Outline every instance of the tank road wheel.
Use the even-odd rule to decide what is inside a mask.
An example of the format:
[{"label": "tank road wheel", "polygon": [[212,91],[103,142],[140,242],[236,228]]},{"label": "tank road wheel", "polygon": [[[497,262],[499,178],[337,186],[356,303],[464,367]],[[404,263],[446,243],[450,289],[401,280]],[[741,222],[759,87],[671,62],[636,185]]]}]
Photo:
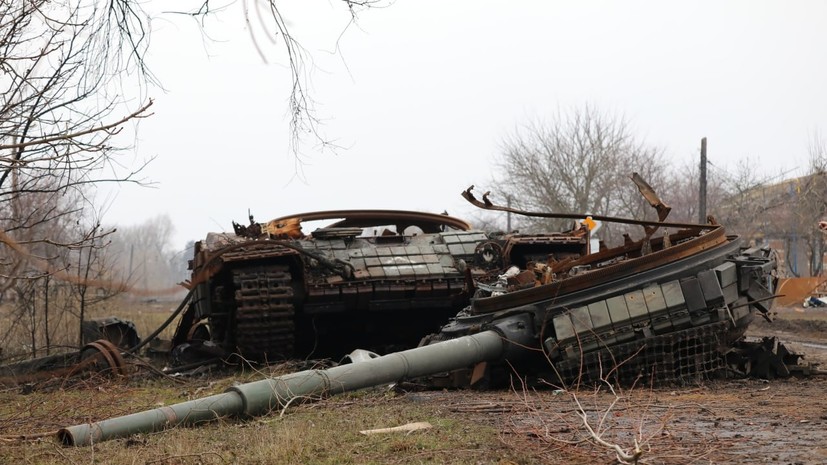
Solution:
[{"label": "tank road wheel", "polygon": [[235,295],[236,308],[234,330],[236,345],[240,354],[246,358],[262,361],[286,359],[292,356],[294,347],[294,293],[289,265],[273,265],[234,271]]}]

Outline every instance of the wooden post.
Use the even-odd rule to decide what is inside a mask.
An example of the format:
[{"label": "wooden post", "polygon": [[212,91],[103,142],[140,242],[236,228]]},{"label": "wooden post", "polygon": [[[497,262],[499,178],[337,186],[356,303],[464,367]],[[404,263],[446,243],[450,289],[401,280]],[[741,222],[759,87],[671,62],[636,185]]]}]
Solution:
[{"label": "wooden post", "polygon": [[700,172],[699,195],[699,218],[698,222],[701,224],[707,224],[707,153],[707,140],[704,136],[701,141]]}]

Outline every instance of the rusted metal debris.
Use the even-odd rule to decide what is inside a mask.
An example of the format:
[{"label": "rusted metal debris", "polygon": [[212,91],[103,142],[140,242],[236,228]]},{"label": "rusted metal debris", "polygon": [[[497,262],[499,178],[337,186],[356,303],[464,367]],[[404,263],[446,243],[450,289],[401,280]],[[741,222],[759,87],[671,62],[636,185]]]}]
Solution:
[{"label": "rusted metal debris", "polygon": [[764,337],[759,340],[739,340],[726,355],[728,367],[736,376],[746,376],[764,379],[786,378],[795,375],[806,376],[816,372],[812,366],[799,362],[805,356],[791,351],[776,337]]},{"label": "rusted metal debris", "polygon": [[[703,225],[678,223],[623,220],[627,224],[638,224],[646,229],[644,238],[638,241],[626,240],[624,245],[592,254],[576,256],[561,263],[547,261],[541,265],[551,268],[551,280],[546,276],[547,270],[531,263],[526,268],[535,270],[536,285],[517,288],[507,286],[495,292],[484,284],[469,307],[428,341],[439,341],[467,334],[516,312],[531,315],[536,339],[542,342],[544,358],[535,365],[525,362],[516,370],[562,386],[605,379],[623,382],[686,383],[714,377],[735,375],[726,357],[740,341],[749,323],[756,314],[767,318],[774,297],[776,256],[769,248],[742,248],[737,238],[725,234],[723,226],[712,223]],[[480,367],[436,381],[443,385],[470,384],[474,381],[503,379],[495,363],[484,368],[488,375],[473,375]],[[463,193],[464,197],[481,208],[549,218],[573,218],[574,214],[524,212],[513,208],[497,206],[485,194],[481,202],[472,195],[472,187]],[[638,184],[663,221],[668,209],[645,182]],[[656,226],[670,232],[660,237],[649,237]],[[616,218],[593,216],[602,221],[620,222]]]},{"label": "rusted metal debris", "polygon": [[107,318],[88,320],[84,321],[82,325],[83,342],[86,343],[103,339],[125,350],[137,346],[141,340],[136,328],[133,322],[112,316]]},{"label": "rusted metal debris", "polygon": [[[528,212],[494,204],[487,193],[478,201],[470,188],[461,194],[479,208],[536,217],[577,219],[573,229],[559,233],[530,234],[476,231],[465,221],[442,214],[389,210],[343,210],[297,214],[257,224],[250,214],[250,226],[234,225],[235,234],[211,234],[196,244],[188,295],[170,319],[180,316],[173,340],[167,345],[153,342],[152,350],[170,354],[173,366],[190,367],[238,356],[254,361],[338,357],[358,347],[382,353],[471,334],[518,313],[523,316],[521,338],[544,352],[541,366],[552,360],[557,383],[594,378],[589,373],[603,373],[609,360],[618,377],[645,376],[654,381],[685,382],[692,376],[711,376],[726,365],[720,347],[733,347],[755,314],[767,318],[774,294],[775,257],[770,249],[745,248],[720,225],[666,222],[670,208],[639,175],[631,177],[658,216],[656,221],[554,212]],[[640,226],[645,232],[638,241],[626,236],[623,245],[591,247],[593,220]],[[497,381],[497,364],[487,362],[450,378],[475,383]],[[329,220],[330,224],[306,234],[301,225],[317,220]],[[528,371],[551,380],[549,375],[530,365]],[[126,347],[142,348],[132,340]]]},{"label": "rusted metal debris", "polygon": [[0,366],[0,386],[31,385],[53,379],[65,379],[93,374],[102,374],[125,378],[129,376],[129,368],[122,355],[124,351],[138,343],[139,339],[133,323],[116,317],[86,321],[83,325],[84,346],[80,350],[32,359]]}]

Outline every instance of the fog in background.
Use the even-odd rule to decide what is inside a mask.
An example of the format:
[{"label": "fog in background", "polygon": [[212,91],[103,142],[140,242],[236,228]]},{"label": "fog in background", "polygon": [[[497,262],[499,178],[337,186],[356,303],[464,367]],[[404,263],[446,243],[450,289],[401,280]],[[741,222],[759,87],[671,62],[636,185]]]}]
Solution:
[{"label": "fog in background", "polygon": [[[174,8],[184,11],[188,3],[152,0],[144,6],[154,17],[148,63],[163,87],[135,88],[135,95],[154,98],[153,116],[138,123],[134,139],[126,130],[123,145],[134,144],[135,162],[155,157],[142,176],[155,183],[151,189],[132,185],[98,187],[94,196],[106,205],[105,222],[132,226],[160,214],[170,215],[174,228],[172,239],[175,249],[212,231],[231,231],[231,221],[246,222],[248,208],[260,221],[302,211],[367,208],[414,209],[466,217],[475,212],[458,194],[471,184],[489,190],[502,140],[516,128],[533,120],[549,119],[585,104],[628,119],[636,136],[661,149],[674,165],[697,161],[701,137],[707,137],[710,169],[728,170],[744,157],[754,161],[757,172],[793,175],[807,167],[807,146],[813,135],[827,127],[827,66],[823,46],[827,41],[827,3],[815,1],[668,2],[404,1],[365,11],[348,27],[349,13],[337,2],[291,0],[278,3],[293,35],[307,53],[308,88],[323,137],[340,148],[321,152],[314,138],[305,136],[298,161],[290,147],[288,103],[291,81],[280,37],[271,44],[253,22],[247,24],[239,2],[206,23],[203,35],[190,16],[158,13]],[[670,186],[654,186],[668,202]]]}]

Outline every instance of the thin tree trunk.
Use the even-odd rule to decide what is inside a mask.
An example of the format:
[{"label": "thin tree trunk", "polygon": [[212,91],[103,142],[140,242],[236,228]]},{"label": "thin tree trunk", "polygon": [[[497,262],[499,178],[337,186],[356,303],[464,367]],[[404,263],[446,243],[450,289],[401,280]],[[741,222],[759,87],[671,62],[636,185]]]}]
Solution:
[{"label": "thin tree trunk", "polygon": [[49,324],[49,285],[50,277],[48,274],[45,276],[44,297],[44,323],[45,341],[46,355],[50,355],[51,344]]},{"label": "thin tree trunk", "polygon": [[36,291],[36,286],[33,282],[31,290],[31,297],[29,309],[30,321],[30,326],[31,348],[32,358],[37,358],[36,335],[36,301],[35,297]]}]

